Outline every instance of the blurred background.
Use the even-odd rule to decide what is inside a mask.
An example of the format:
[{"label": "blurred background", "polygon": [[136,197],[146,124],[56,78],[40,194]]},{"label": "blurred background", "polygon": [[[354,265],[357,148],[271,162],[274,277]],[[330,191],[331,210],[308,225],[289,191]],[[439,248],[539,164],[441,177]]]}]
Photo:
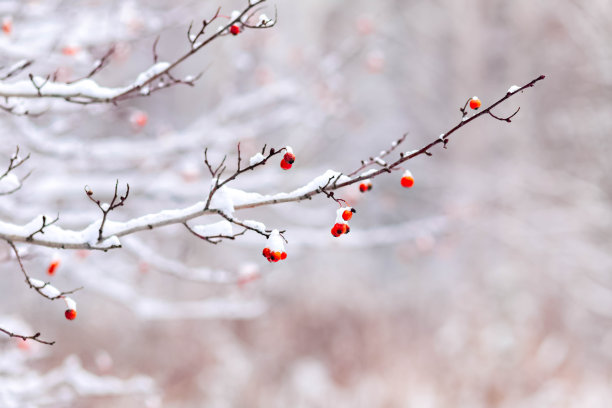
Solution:
[{"label": "blurred background", "polygon": [[[254,233],[214,246],[197,239],[178,226],[125,236],[123,249],[102,253],[24,248],[28,272],[65,290],[84,285],[76,295],[80,314],[74,322],[64,320],[62,305],[45,300],[27,288],[7,245],[0,248],[2,280],[0,326],[57,341],[52,347],[0,337],[0,406],[7,407],[449,407],[612,407],[612,183],[608,175],[612,169],[612,4],[608,1],[456,1],[274,0],[263,11],[270,17],[278,10],[278,24],[270,30],[252,30],[214,42],[176,70],[177,77],[205,72],[195,87],[179,86],[114,106],[76,106],[62,102],[31,101],[31,108],[46,112],[39,117],[0,116],[0,152],[7,162],[16,145],[32,156],[19,174],[34,170],[20,192],[0,199],[0,220],[24,225],[41,213],[59,214],[62,228],[82,229],[100,217],[83,192],[84,185],[109,198],[116,179],[132,187],[127,205],[111,215],[116,222],[165,209],[183,208],[203,199],[210,181],[202,162],[202,149],[208,146],[215,161],[227,153],[234,164],[236,142],[248,158],[264,146],[292,146],[298,158],[292,170],[283,173],[275,162],[237,180],[233,187],[270,194],[298,188],[328,169],[349,172],[408,131],[401,151],[419,149],[459,122],[464,101],[476,94],[486,106],[503,96],[511,85],[523,85],[544,73],[548,78],[494,110],[500,116],[522,108],[511,124],[483,117],[454,133],[447,149],[434,148],[432,157],[419,157],[407,163],[416,180],[413,189],[402,189],[396,173],[375,178],[372,191],[361,195],[355,186],[338,193],[357,209],[349,235],[336,239],[329,234],[338,205],[324,197],[236,213],[286,231],[288,260],[271,265],[260,255],[265,239]],[[13,26],[0,37],[1,66],[27,57],[36,60],[27,72],[70,80],[86,73],[113,43],[118,52],[95,80],[106,86],[125,86],[152,63],[152,43],[159,34],[159,59],[171,61],[187,50],[186,30],[190,22],[211,16],[219,5],[227,16],[247,1],[146,1],[4,0],[0,12]],[[62,264],[52,279],[44,273],[52,256],[61,256]],[[211,216],[198,223],[219,221]]]}]

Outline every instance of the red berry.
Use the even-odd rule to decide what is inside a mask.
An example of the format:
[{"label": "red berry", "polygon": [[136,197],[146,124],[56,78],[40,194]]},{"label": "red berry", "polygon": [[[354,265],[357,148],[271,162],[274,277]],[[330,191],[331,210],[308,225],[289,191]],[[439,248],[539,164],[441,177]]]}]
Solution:
[{"label": "red berry", "polygon": [[281,259],[283,260],[287,258],[287,254],[286,252],[282,252],[281,255]]},{"label": "red berry", "polygon": [[350,210],[344,210],[342,214],[342,218],[346,221],[348,221],[352,218],[353,212]]},{"label": "red berry", "polygon": [[295,160],[295,155],[292,153],[289,152],[285,153],[283,160],[284,160],[288,163],[292,165],[293,164]]},{"label": "red berry", "polygon": [[12,30],[12,19],[8,18],[5,17],[2,22],[2,30],[6,35],[11,34]]},{"label": "red berry", "polygon": [[238,35],[240,32],[241,31],[239,26],[234,24],[230,28],[230,33],[233,35]]},{"label": "red berry", "polygon": [[65,311],[65,315],[66,319],[70,320],[74,320],[76,318],[77,314],[76,310],[72,309],[69,309]]},{"label": "red berry", "polygon": [[406,188],[411,188],[414,184],[414,180],[413,178],[408,176],[405,176],[401,178],[401,185]]},{"label": "red berry", "polygon": [[469,105],[471,109],[476,110],[481,106],[481,102],[478,97],[475,96],[470,100]]},{"label": "red berry", "polygon": [[285,170],[289,170],[292,166],[292,165],[293,164],[289,163],[283,159],[282,159],[280,163],[280,167]]},{"label": "red berry", "polygon": [[334,237],[339,237],[339,236],[348,232],[349,228],[347,224],[340,223],[336,223],[332,229],[331,232]]},{"label": "red berry", "polygon": [[267,258],[269,258],[271,253],[270,249],[268,248],[264,248],[262,252],[263,256]]},{"label": "red berry", "polygon": [[53,260],[49,265],[47,272],[49,275],[53,275],[58,267],[60,263],[60,261],[58,260]]},{"label": "red berry", "polygon": [[372,188],[372,183],[368,180],[366,180],[359,185],[359,188],[361,192],[365,192],[371,190]]}]

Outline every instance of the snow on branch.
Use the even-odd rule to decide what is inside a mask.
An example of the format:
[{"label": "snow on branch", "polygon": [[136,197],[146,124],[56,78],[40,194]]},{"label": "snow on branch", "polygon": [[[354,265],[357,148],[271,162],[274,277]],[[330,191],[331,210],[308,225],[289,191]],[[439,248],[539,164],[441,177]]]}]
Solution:
[{"label": "snow on branch", "polygon": [[[246,28],[270,28],[274,26],[277,18],[269,19],[265,14],[260,15],[257,23],[251,23],[257,11],[255,8],[267,0],[249,1],[242,11],[234,11],[228,22],[220,26],[216,32],[207,33],[207,29],[211,23],[220,17],[220,9],[208,20],[203,20],[197,33],[192,33],[193,21],[188,28],[187,35],[190,49],[173,61],[158,61],[159,57],[156,48],[158,40],[154,41],[153,52],[153,65],[143,71],[128,85],[121,87],[105,87],[90,78],[107,66],[114,51],[112,47],[104,56],[95,63],[91,71],[84,77],[78,80],[69,82],[56,82],[52,76],[41,77],[29,73],[29,79],[8,83],[3,81],[22,71],[30,65],[32,61],[21,61],[5,72],[0,74],[0,96],[7,101],[11,98],[41,98],[62,99],[70,103],[85,104],[116,103],[123,100],[147,95],[173,85],[182,84],[193,86],[196,80],[200,78],[201,74],[180,79],[175,77],[171,71],[211,42],[221,37],[232,35],[237,35]],[[0,109],[15,113],[13,108],[0,105]]]},{"label": "snow on branch", "polygon": [[[107,212],[123,204],[127,197],[128,189],[124,196],[119,196],[116,183],[114,197],[108,207],[91,197],[90,190],[86,189],[87,196],[98,205],[104,214],[102,221],[97,221],[80,231],[65,230],[55,225],[44,226],[44,235],[32,235],[40,228],[40,217],[23,226],[0,222],[0,238],[13,242],[23,242],[50,247],[73,249],[95,249],[106,250],[120,247],[119,237],[137,232],[175,224],[186,224],[189,220],[206,215],[220,215],[231,223],[267,236],[268,232],[251,228],[233,217],[233,212],[244,209],[310,199],[320,193],[339,201],[328,193],[365,180],[370,180],[383,174],[399,169],[403,163],[418,156],[424,155],[431,156],[431,148],[442,143],[445,149],[451,135],[467,124],[485,115],[490,115],[492,110],[517,93],[533,86],[545,77],[541,75],[513,92],[509,92],[488,107],[469,117],[464,115],[459,123],[430,143],[417,150],[401,153],[396,160],[381,164],[382,157],[391,154],[404,138],[397,140],[388,151],[383,151],[380,156],[364,161],[358,169],[348,174],[353,175],[375,163],[382,168],[368,170],[355,177],[349,177],[340,172],[329,170],[304,185],[289,192],[267,195],[230,188],[227,184],[246,172],[266,164],[270,158],[286,150],[270,148],[266,154],[266,147],[262,148],[261,157],[251,158],[248,166],[243,167],[240,146],[238,145],[236,170],[225,179],[221,178],[226,169],[226,157],[216,166],[212,165],[205,149],[204,160],[213,180],[207,199],[182,209],[164,210],[157,213],[145,215],[123,222],[114,222],[106,219]],[[231,234],[216,234],[208,239],[231,239]]]},{"label": "snow on branch", "polygon": [[20,147],[17,146],[14,154],[11,155],[7,169],[0,176],[0,195],[8,195],[16,192],[21,188],[25,179],[30,176],[31,172],[28,173],[20,179],[12,172],[30,158],[30,153],[24,157],[19,156]]}]

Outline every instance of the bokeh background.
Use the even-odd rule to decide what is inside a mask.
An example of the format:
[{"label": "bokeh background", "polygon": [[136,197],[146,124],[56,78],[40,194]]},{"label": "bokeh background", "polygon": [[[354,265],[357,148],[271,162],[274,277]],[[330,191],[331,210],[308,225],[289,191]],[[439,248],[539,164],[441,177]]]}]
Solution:
[{"label": "bokeh background", "polygon": [[[60,215],[60,226],[80,230],[100,216],[81,190],[86,183],[102,196],[109,194],[116,178],[133,188],[128,205],[112,216],[118,221],[164,209],[185,207],[203,198],[210,179],[202,164],[202,149],[208,145],[215,159],[233,153],[239,140],[247,157],[267,145],[292,145],[298,158],[291,172],[281,172],[276,163],[236,181],[235,187],[267,193],[293,190],[329,168],[348,173],[408,131],[402,150],[418,149],[460,121],[459,106],[476,94],[485,106],[504,95],[510,85],[522,85],[544,73],[547,79],[498,107],[499,116],[521,109],[510,124],[484,117],[457,131],[446,148],[407,163],[417,182],[412,190],[401,189],[398,173],[378,178],[367,195],[350,188],[341,193],[357,210],[349,235],[334,240],[329,233],[337,205],[324,197],[236,214],[286,230],[288,260],[270,266],[260,254],[265,241],[253,234],[212,247],[175,226],[126,237],[124,249],[107,253],[61,252],[62,266],[53,281],[59,288],[86,286],[77,295],[79,318],[66,322],[61,305],[49,302],[27,289],[7,247],[3,247],[1,320],[58,341],[51,347],[0,339],[0,400],[4,406],[153,407],[607,407],[612,406],[612,160],[612,4],[608,1],[453,1],[275,0],[266,6],[268,17],[278,10],[278,24],[270,30],[252,30],[216,41],[177,70],[177,76],[206,71],[196,87],[176,87],[115,106],[73,106],[59,102],[41,106],[49,111],[40,117],[0,116],[2,157],[8,157],[16,144],[33,155],[25,168],[35,170],[19,193],[0,199],[1,220],[24,224],[43,212]],[[219,4],[226,14],[246,3],[230,1],[3,1],[0,12],[13,18],[13,32],[0,38],[2,66],[23,58],[36,59],[29,71],[42,75],[57,70],[68,79],[80,75],[114,42],[120,52],[96,80],[107,86],[122,86],[151,64],[151,46],[158,33],[160,59],[172,60],[187,49],[185,31],[190,21],[210,16]],[[25,264],[32,275],[41,278],[53,252],[30,247]],[[147,126],[137,127],[129,120],[136,111],[148,114]]]}]

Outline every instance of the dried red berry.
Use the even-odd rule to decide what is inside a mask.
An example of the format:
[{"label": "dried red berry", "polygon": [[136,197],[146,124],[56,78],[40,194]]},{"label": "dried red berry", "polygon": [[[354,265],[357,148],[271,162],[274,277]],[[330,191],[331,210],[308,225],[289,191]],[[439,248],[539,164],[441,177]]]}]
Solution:
[{"label": "dried red berry", "polygon": [[76,310],[72,309],[68,309],[65,311],[65,315],[66,319],[70,320],[74,320],[76,318],[77,314]]},{"label": "dried red berry", "polygon": [[292,165],[293,164],[295,160],[295,156],[293,153],[289,152],[285,153],[285,154],[283,159],[288,163]]},{"label": "dried red berry", "polygon": [[289,163],[283,159],[282,159],[280,163],[280,167],[285,170],[287,170],[291,168],[292,166],[293,165]]},{"label": "dried red berry", "polygon": [[230,28],[230,33],[233,35],[237,35],[239,34],[241,30],[239,26],[234,24]]},{"label": "dried red berry", "polygon": [[281,259],[283,260],[287,258],[287,254],[286,252],[282,252],[281,255]]},{"label": "dried red berry", "polygon": [[342,214],[342,217],[345,221],[349,221],[352,217],[353,213],[352,209],[350,210],[344,210]]},{"label": "dried red berry", "polygon": [[269,258],[271,253],[270,249],[268,248],[264,248],[262,252],[263,256],[267,258]]}]

